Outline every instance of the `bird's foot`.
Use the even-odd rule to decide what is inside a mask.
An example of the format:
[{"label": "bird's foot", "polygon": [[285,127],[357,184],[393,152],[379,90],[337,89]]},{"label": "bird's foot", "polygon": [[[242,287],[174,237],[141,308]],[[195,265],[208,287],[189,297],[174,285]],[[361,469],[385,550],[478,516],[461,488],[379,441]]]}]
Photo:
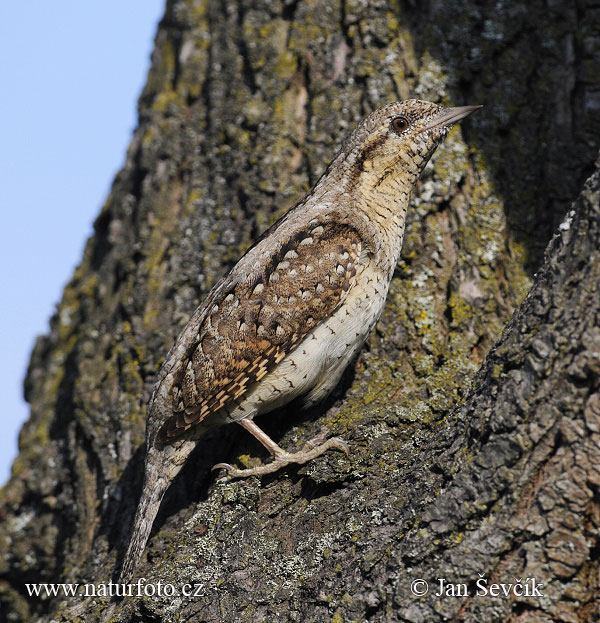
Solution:
[{"label": "bird's foot", "polygon": [[226,470],[226,476],[232,478],[243,478],[253,476],[261,476],[267,474],[273,473],[286,466],[292,464],[304,464],[321,455],[331,449],[337,449],[349,456],[349,447],[342,438],[334,437],[324,440],[323,430],[318,436],[306,443],[302,450],[294,453],[289,453],[284,451],[280,451],[275,454],[272,462],[251,468],[239,469],[227,463],[220,463],[215,465],[211,470],[222,469]]}]

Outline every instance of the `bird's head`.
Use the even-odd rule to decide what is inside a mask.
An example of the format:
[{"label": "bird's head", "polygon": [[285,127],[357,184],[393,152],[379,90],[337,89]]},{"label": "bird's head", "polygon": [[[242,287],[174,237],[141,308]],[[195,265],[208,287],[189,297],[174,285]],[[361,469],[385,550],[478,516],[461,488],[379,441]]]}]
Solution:
[{"label": "bird's head", "polygon": [[372,184],[380,185],[387,179],[403,176],[410,185],[415,182],[438,145],[453,124],[463,119],[481,106],[468,106],[449,108],[430,102],[412,99],[386,105],[370,114],[349,137],[342,150],[342,155],[352,170],[355,180],[366,176]]}]

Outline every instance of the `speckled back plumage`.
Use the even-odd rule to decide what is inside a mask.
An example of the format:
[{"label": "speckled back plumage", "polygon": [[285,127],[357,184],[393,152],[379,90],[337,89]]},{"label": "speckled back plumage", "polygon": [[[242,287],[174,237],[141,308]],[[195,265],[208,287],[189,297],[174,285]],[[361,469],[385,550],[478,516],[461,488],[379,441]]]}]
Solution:
[{"label": "speckled back plumage", "polygon": [[173,371],[173,414],[160,429],[158,442],[167,442],[233,400],[239,399],[253,384],[259,381],[299,344],[305,335],[342,303],[348,291],[354,284],[356,272],[355,266],[361,247],[359,236],[351,227],[334,223],[323,225],[316,221],[281,245],[251,280],[243,280],[219,291],[219,295],[214,297],[199,327],[197,343],[189,355]]}]

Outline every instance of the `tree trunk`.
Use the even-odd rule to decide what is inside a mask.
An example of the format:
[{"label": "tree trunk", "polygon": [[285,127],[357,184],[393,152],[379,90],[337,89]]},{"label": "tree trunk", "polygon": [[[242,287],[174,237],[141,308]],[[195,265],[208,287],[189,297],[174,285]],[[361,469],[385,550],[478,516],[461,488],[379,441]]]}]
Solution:
[{"label": "tree trunk", "polygon": [[[226,426],[205,438],[166,496],[138,573],[146,585],[173,585],[160,595],[124,598],[111,613],[118,621],[476,621],[599,621],[600,429],[600,160],[594,165],[600,136],[600,11],[594,2],[457,0],[442,2],[331,0],[254,1],[172,0],[159,27],[151,70],[139,106],[139,126],[81,261],[45,336],[35,345],[25,385],[32,416],[23,428],[11,479],[0,494],[0,621],[99,620],[109,600],[101,594],[122,551],[141,488],[145,407],[158,368],[173,341],[206,292],[266,227],[311,187],[357,121],[380,104],[412,96],[455,105],[484,103],[485,108],[453,131],[426,170],[411,209],[405,243],[382,320],[329,403],[308,414],[290,408],[262,418],[263,428],[287,449],[299,447],[324,426],[349,441],[351,457],[330,453],[307,465],[259,479],[227,482],[209,471],[215,462],[243,462],[266,454],[244,431]],[[29,596],[26,583],[95,583],[98,597],[80,587],[76,598]],[[592,172],[567,219],[561,219]]]}]

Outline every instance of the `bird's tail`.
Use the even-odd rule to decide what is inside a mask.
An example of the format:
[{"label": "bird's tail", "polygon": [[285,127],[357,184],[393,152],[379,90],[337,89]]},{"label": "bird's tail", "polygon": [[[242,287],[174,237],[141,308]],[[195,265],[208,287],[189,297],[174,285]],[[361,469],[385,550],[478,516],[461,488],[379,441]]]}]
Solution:
[{"label": "bird's tail", "polygon": [[195,442],[187,440],[179,440],[175,443],[161,450],[151,446],[146,455],[144,482],[141,496],[135,516],[127,549],[124,556],[118,583],[128,583],[132,577],[146,545],[162,500],[167,489],[183,465],[187,457],[195,445]]},{"label": "bird's tail", "polygon": [[142,494],[137,509],[119,578],[119,583],[127,583],[131,579],[148,540],[151,530],[162,500],[170,482],[166,479],[159,476],[154,469],[147,469],[151,466],[147,463]]}]

